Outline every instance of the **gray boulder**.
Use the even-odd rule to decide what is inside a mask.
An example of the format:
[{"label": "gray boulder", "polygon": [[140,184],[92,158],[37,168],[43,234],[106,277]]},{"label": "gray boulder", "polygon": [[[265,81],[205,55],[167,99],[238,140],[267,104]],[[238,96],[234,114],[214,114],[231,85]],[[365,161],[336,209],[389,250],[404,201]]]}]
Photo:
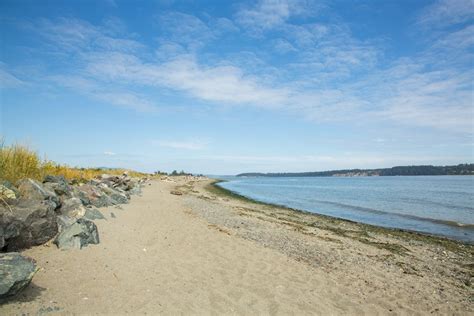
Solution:
[{"label": "gray boulder", "polygon": [[8,208],[0,206],[0,249],[4,249],[7,245],[9,240],[20,235],[20,232],[22,228],[22,223],[14,218],[13,213]]},{"label": "gray boulder", "polygon": [[107,195],[104,194],[104,195],[92,201],[91,202],[92,205],[99,208],[101,207],[105,207],[112,206],[117,204],[117,202]]},{"label": "gray boulder", "polygon": [[49,200],[38,201],[32,200],[29,201],[23,200],[16,205],[12,206],[12,210],[0,206],[0,242],[1,248],[7,247],[8,250],[15,250],[27,248],[33,246],[42,244],[53,238],[57,233],[58,229],[56,221],[56,214],[55,212],[56,204]]},{"label": "gray boulder", "polygon": [[85,219],[92,220],[106,219],[100,211],[96,209],[86,209],[86,211],[84,217]]},{"label": "gray boulder", "polygon": [[71,197],[72,195],[72,188],[69,184],[67,180],[62,176],[53,176],[49,175],[44,178],[43,183],[44,187],[45,187],[51,191],[54,191],[57,195],[62,196]]},{"label": "gray boulder", "polygon": [[113,201],[113,205],[120,204],[125,204],[129,202],[129,199],[125,193],[123,193],[116,189],[111,188],[103,183],[99,186],[101,188],[103,192],[109,196]]},{"label": "gray boulder", "polygon": [[74,196],[80,198],[84,205],[92,205],[96,207],[106,207],[111,206],[117,204],[115,201],[106,194],[99,188],[91,184],[85,184],[74,189]]},{"label": "gray boulder", "polygon": [[48,175],[43,179],[43,183],[68,183],[65,177],[63,176],[58,176]]},{"label": "gray boulder", "polygon": [[80,198],[73,197],[75,198],[65,199],[59,209],[59,214],[64,215],[75,218],[79,218],[83,217],[86,211],[86,210]]},{"label": "gray boulder", "polygon": [[96,225],[91,221],[84,219],[78,219],[75,223],[69,226],[64,228],[58,235],[54,241],[58,248],[65,249],[69,249],[73,248],[80,249],[85,246],[89,244],[99,244],[99,237]]},{"label": "gray boulder", "polygon": [[142,191],[141,192],[141,187],[137,185],[137,186],[134,187],[128,190],[129,194],[134,195],[141,195]]},{"label": "gray boulder", "polygon": [[57,215],[58,232],[61,232],[66,228],[76,223],[77,219],[73,218],[63,215],[59,215],[58,217]]},{"label": "gray boulder", "polygon": [[0,253],[0,299],[4,299],[15,295],[29,284],[37,270],[35,263],[32,259],[24,257],[18,253],[13,252],[11,253]]},{"label": "gray boulder", "polygon": [[48,200],[54,202],[56,205],[56,207],[60,205],[60,201],[56,194],[52,191],[44,187],[38,182],[32,179],[23,179],[18,182],[18,189],[23,200],[32,201],[41,201]]},{"label": "gray boulder", "polygon": [[98,179],[102,181],[104,181],[115,182],[119,180],[119,177],[114,175],[105,174],[101,174],[103,175],[98,176]]}]

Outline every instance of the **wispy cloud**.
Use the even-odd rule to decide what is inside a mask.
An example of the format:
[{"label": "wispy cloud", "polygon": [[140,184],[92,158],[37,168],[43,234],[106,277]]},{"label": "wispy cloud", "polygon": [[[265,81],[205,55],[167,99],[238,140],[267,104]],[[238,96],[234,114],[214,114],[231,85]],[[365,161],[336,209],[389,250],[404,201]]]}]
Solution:
[{"label": "wispy cloud", "polygon": [[112,105],[133,110],[140,112],[153,113],[158,112],[158,108],[156,104],[145,97],[133,92],[130,90],[126,91],[120,90],[115,87],[110,88],[106,85],[95,80],[83,76],[73,75],[58,75],[47,77],[50,81],[54,82],[58,85],[69,89],[77,93],[80,93],[94,99],[102,101]]},{"label": "wispy cloud", "polygon": [[5,69],[2,68],[6,67],[4,63],[0,62],[0,88],[18,87],[24,84],[24,82],[11,73]]},{"label": "wispy cloud", "polygon": [[209,142],[210,141],[206,140],[195,139],[193,140],[183,140],[185,141],[179,140],[153,140],[152,142],[154,145],[176,149],[193,150],[200,150],[204,149],[208,146]]},{"label": "wispy cloud", "polygon": [[[295,23],[291,17],[317,14],[321,6],[308,1],[280,1],[262,0],[251,6],[241,7],[235,15],[236,24],[245,29],[262,33],[271,30],[273,37],[268,42],[277,51],[285,54],[285,61],[275,67],[257,52],[243,52],[238,59],[233,55],[221,55],[208,59],[202,57],[201,49],[227,32],[239,32],[235,22],[225,18],[199,17],[178,12],[165,12],[155,17],[160,29],[156,47],[142,44],[137,36],[130,36],[118,19],[108,20],[101,26],[77,19],[40,20],[34,25],[38,33],[47,40],[47,45],[63,52],[67,66],[46,78],[59,87],[65,87],[105,103],[142,112],[157,112],[159,107],[149,90],[167,89],[217,106],[224,105],[249,106],[289,112],[314,121],[361,121],[380,120],[397,124],[443,129],[458,133],[472,133],[472,83],[473,71],[467,66],[472,65],[473,26],[462,26],[454,30],[443,31],[418,53],[409,58],[401,58],[386,62],[383,58],[384,47],[375,40],[362,40],[353,35],[349,26],[339,22]],[[434,23],[438,19],[445,18],[453,23],[468,21],[469,3],[458,0],[451,3],[440,1],[420,14],[418,24]],[[17,78],[0,69],[1,81],[21,82],[22,78]],[[179,148],[179,143],[165,142],[163,146]],[[196,145],[184,142],[184,148],[193,149]],[[74,63],[69,63],[68,57],[73,51]]]},{"label": "wispy cloud", "polygon": [[321,4],[316,5],[315,2],[300,0],[259,0],[254,5],[242,7],[236,14],[236,20],[242,25],[255,35],[259,35],[263,32],[282,25],[292,16],[305,15],[312,15],[316,13]]},{"label": "wispy cloud", "polygon": [[474,2],[471,0],[438,0],[424,9],[418,17],[418,22],[425,27],[435,28],[444,27],[448,25],[467,22],[474,20]]},{"label": "wispy cloud", "polygon": [[[54,21],[46,19],[42,19],[29,26],[35,31],[43,37],[50,41],[54,45],[57,50],[76,51],[86,51],[105,50],[124,51],[129,52],[136,51],[145,47],[143,44],[133,39],[122,36],[118,37],[111,36],[110,32],[113,28],[108,27],[112,20],[108,20],[107,28],[104,26],[96,26],[86,21],[73,18],[71,19],[61,18]],[[118,22],[114,22],[116,27]]]},{"label": "wispy cloud", "polygon": [[107,156],[115,156],[116,154],[116,153],[109,151],[104,151],[103,154]]}]

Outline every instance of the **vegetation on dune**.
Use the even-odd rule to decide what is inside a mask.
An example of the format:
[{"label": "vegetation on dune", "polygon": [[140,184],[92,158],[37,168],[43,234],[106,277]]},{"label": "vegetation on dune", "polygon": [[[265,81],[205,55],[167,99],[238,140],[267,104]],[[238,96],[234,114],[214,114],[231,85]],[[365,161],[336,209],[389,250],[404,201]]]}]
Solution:
[{"label": "vegetation on dune", "polygon": [[6,146],[0,141],[0,179],[15,183],[20,179],[29,178],[41,180],[47,175],[63,176],[69,180],[86,181],[104,173],[118,175],[128,172],[131,177],[141,177],[146,176],[146,174],[130,170],[122,169],[86,168],[76,168],[56,163],[46,159],[42,159],[37,153],[26,146],[15,144],[16,145]]}]

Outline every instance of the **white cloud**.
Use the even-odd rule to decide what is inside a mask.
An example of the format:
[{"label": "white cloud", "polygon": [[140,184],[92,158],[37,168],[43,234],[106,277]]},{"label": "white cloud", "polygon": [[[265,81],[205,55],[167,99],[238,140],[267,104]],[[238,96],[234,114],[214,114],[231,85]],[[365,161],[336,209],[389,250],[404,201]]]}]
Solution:
[{"label": "white cloud", "polygon": [[236,14],[236,21],[254,35],[261,36],[263,32],[286,24],[289,19],[294,16],[311,16],[316,14],[322,6],[322,3],[317,3],[313,1],[299,0],[258,0],[255,5],[242,7]]},{"label": "white cloud", "polygon": [[82,76],[72,75],[58,75],[46,77],[49,80],[54,82],[58,85],[69,89],[77,93],[81,93],[97,100],[103,101],[109,104],[120,107],[134,110],[138,112],[142,112],[153,113],[158,111],[158,108],[154,102],[150,101],[145,97],[133,92],[129,89],[126,91],[120,90],[116,87],[110,88],[102,83],[96,81]]},{"label": "white cloud", "polygon": [[[9,72],[1,68],[0,69],[0,88],[8,88],[20,86],[24,84],[22,80],[19,79],[15,76]],[[3,66],[2,62],[1,64],[0,62],[0,66]]]},{"label": "white cloud", "polygon": [[155,112],[159,110],[154,103],[145,98],[133,93],[128,92],[114,91],[109,92],[93,92],[93,96],[98,99],[105,101],[114,105],[134,110],[140,112]]},{"label": "white cloud", "polygon": [[207,42],[216,38],[216,32],[200,19],[192,15],[179,12],[168,12],[158,16],[159,30],[162,37],[174,42],[187,46],[191,50],[198,48],[205,44]]},{"label": "white cloud", "polygon": [[[267,64],[258,52],[243,52],[238,58],[221,56],[210,59],[202,58],[192,48],[217,38],[223,32],[236,31],[232,21],[207,17],[207,22],[194,16],[170,11],[158,17],[165,36],[158,41],[158,47],[146,47],[134,39],[122,34],[125,28],[117,20],[110,22],[118,26],[107,32],[104,27],[73,19],[60,19],[55,22],[42,19],[38,31],[59,49],[65,52],[74,51],[74,64],[69,68],[61,68],[58,74],[49,77],[50,81],[104,102],[142,112],[155,112],[158,108],[147,91],[151,89],[166,89],[183,92],[190,97],[220,105],[240,105],[283,110],[316,121],[361,121],[380,120],[413,126],[440,128],[457,132],[472,132],[472,72],[464,69],[467,64],[472,63],[472,26],[443,34],[420,54],[381,65],[379,58],[383,52],[377,44],[356,39],[345,24],[311,24],[291,25],[291,16],[304,14],[301,9],[308,3],[299,1],[261,1],[254,7],[241,9],[237,15],[241,24],[247,27],[261,22],[264,28],[271,28],[280,35],[275,42],[277,48],[288,53],[289,62],[276,65]],[[222,25],[222,30],[214,29],[208,25]],[[142,54],[145,49],[157,54]]]},{"label": "white cloud", "polygon": [[113,22],[115,27],[99,27],[82,20],[73,18],[71,19],[62,18],[54,21],[43,19],[31,26],[34,30],[54,44],[58,50],[62,50],[79,52],[84,51],[92,51],[98,49],[113,50],[118,51],[133,52],[144,48],[144,45],[133,39],[123,37],[119,38],[108,35],[112,30],[119,31],[119,20],[106,20],[107,25]]},{"label": "white cloud", "polygon": [[115,156],[116,154],[116,153],[109,151],[104,151],[103,154],[107,156]]},{"label": "white cloud", "polygon": [[424,9],[418,18],[418,23],[419,23],[426,27],[433,28],[438,28],[469,21],[474,19],[474,2],[471,0],[439,0]]},{"label": "white cloud", "polygon": [[275,0],[260,0],[254,7],[250,8],[246,8],[237,13],[237,19],[239,23],[245,26],[258,29],[268,29],[281,24],[285,22],[289,18],[290,14],[290,5],[289,1]]},{"label": "white cloud", "polygon": [[155,140],[151,142],[154,144],[162,147],[166,147],[175,149],[196,150],[200,150],[204,149],[208,146],[209,142],[209,141],[205,140],[201,140],[197,139],[198,140],[187,140],[183,141],[179,140]]},{"label": "white cloud", "polygon": [[290,52],[294,52],[298,50],[289,42],[283,39],[278,39],[274,41],[275,50],[279,53],[283,53],[284,54]]}]

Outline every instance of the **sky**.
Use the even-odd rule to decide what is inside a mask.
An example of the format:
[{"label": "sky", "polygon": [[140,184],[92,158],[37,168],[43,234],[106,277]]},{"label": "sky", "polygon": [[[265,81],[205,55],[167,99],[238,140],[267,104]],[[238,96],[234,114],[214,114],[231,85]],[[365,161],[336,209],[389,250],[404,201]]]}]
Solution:
[{"label": "sky", "polygon": [[0,0],[0,134],[6,144],[19,143],[30,146],[43,156],[58,162],[81,167],[122,167],[149,172],[179,170],[208,174],[236,174],[242,172],[316,171],[347,168],[371,168],[427,164],[442,165],[474,162],[474,0],[378,0],[366,1],[334,0],[330,1],[292,0],[225,1],[171,0],[153,1],[109,0],[53,1]]}]

